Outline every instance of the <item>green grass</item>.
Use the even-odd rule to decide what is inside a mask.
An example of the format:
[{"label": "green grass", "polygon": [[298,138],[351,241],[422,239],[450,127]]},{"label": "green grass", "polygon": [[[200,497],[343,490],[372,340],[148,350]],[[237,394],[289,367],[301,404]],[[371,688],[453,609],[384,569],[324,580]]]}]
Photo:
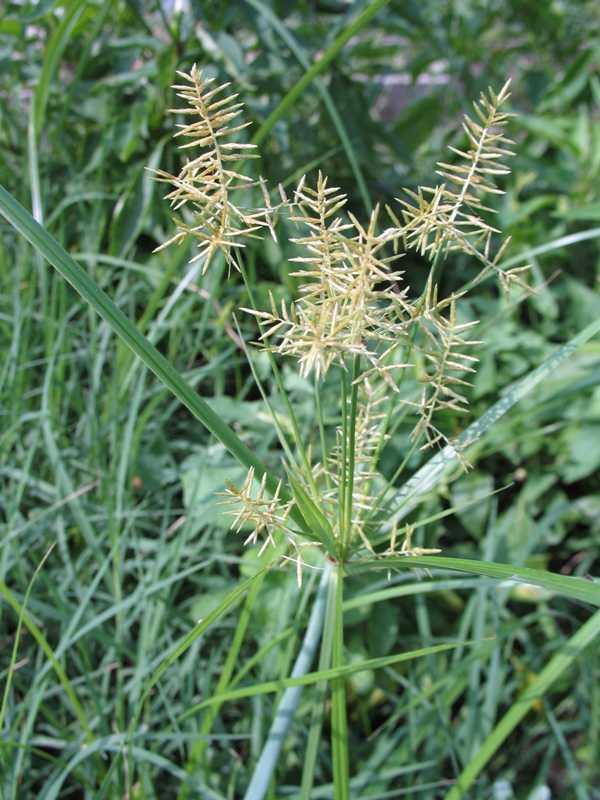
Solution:
[{"label": "green grass", "polygon": [[[221,12],[201,2],[201,39],[188,19],[171,19],[168,31],[157,8],[117,1],[108,12],[101,3],[46,3],[38,10],[10,2],[0,17],[0,183],[47,228],[56,245],[2,193],[2,208],[36,244],[36,251],[3,220],[0,224],[0,504],[3,535],[0,562],[1,711],[0,798],[243,797],[288,688],[305,685],[281,748],[268,797],[330,797],[490,798],[498,781],[509,781],[517,799],[548,785],[554,797],[597,797],[600,712],[597,613],[598,465],[600,346],[593,334],[598,317],[598,143],[593,107],[598,85],[587,52],[598,46],[593,27],[582,32],[568,14],[580,8],[518,11],[512,21],[472,3],[466,16],[451,5],[441,25],[434,4],[373,3],[286,15],[273,4],[239,3]],[[488,283],[476,288],[471,313],[484,319],[486,346],[463,431],[503,395],[510,408],[468,451],[475,469],[451,483],[444,472],[401,509],[416,524],[415,543],[443,548],[443,559],[401,559],[392,572],[348,570],[325,614],[322,651],[302,676],[291,678],[317,591],[318,574],[309,570],[299,591],[293,569],[268,569],[229,532],[212,494],[242,474],[229,451],[261,463],[279,477],[279,444],[237,341],[232,311],[249,303],[243,283],[222,280],[218,272],[190,281],[211,293],[210,305],[186,282],[188,251],[150,252],[171,226],[157,188],[143,175],[144,164],[174,162],[167,117],[173,69],[194,60],[240,82],[253,114],[269,178],[284,180],[308,163],[361,188],[351,199],[358,209],[430,174],[455,112],[480,87],[473,63],[492,84],[515,62],[515,105],[529,114],[515,134],[522,144],[520,162],[499,217],[515,238],[507,259],[528,251],[540,289],[532,300],[502,299]],[[398,52],[380,39],[381,30],[403,36],[414,75],[424,74],[430,58],[446,60],[449,82],[442,96],[435,87],[409,96],[391,120],[375,125],[366,117]],[[248,281],[261,307],[269,289],[293,293],[285,245],[267,243],[247,254]],[[278,379],[290,391],[301,437],[307,432],[314,391],[284,366]],[[262,354],[254,354],[254,368],[286,434],[294,427]],[[382,469],[389,478],[407,453],[407,430],[401,418],[383,454]],[[470,281],[469,266],[459,258],[443,268],[448,289]],[[325,385],[319,413],[329,423],[336,412],[336,385]],[[422,455],[413,453],[402,476],[433,469]],[[50,266],[54,261],[94,303],[89,306]],[[418,282],[424,266],[416,259],[406,263]],[[513,407],[509,387],[527,387]],[[504,55],[502,41],[525,43]],[[241,333],[250,340],[255,331],[240,319]],[[559,350],[585,330],[574,349]],[[315,510],[302,494],[306,520]]]}]

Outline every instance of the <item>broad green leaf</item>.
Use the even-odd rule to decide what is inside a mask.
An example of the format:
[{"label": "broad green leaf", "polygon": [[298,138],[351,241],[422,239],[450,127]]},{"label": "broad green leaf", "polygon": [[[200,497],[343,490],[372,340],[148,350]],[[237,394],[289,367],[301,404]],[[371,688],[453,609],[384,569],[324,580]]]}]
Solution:
[{"label": "broad green leaf", "polygon": [[59,2],[59,0],[40,0],[36,3],[29,3],[20,11],[19,18],[21,22],[26,23],[36,20],[43,16],[53,9]]},{"label": "broad green leaf", "polygon": [[22,22],[15,19],[4,19],[0,21],[0,34],[17,37],[21,35],[22,29]]},{"label": "broad green leaf", "polygon": [[566,462],[562,470],[562,478],[565,483],[572,483],[583,479],[600,468],[600,448],[598,444],[600,440],[600,424],[591,424],[583,424],[574,431],[570,431],[563,437],[564,442]]},{"label": "broad green leaf", "polygon": [[183,491],[183,501],[191,522],[199,528],[210,524],[227,530],[231,528],[232,516],[227,512],[232,510],[232,506],[225,507],[222,503],[223,499],[219,494],[224,492],[229,482],[237,486],[243,482],[246,472],[243,467],[233,463],[227,458],[228,463],[215,463],[205,451],[186,459],[181,468],[181,480]]}]

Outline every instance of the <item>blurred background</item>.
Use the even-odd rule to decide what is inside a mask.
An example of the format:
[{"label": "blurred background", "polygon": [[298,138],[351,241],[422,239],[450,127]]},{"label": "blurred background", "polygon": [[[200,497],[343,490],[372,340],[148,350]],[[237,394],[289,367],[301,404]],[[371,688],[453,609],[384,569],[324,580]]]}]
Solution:
[{"label": "blurred background", "polygon": [[[187,246],[152,252],[174,230],[168,205],[146,166],[176,171],[181,159],[172,140],[175,71],[197,65],[239,91],[259,144],[261,175],[290,189],[304,173],[323,172],[349,195],[351,210],[363,219],[376,202],[395,206],[402,189],[435,183],[436,160],[448,160],[447,144],[462,146],[461,117],[481,91],[512,79],[512,171],[495,203],[497,226],[513,238],[506,255],[530,263],[533,296],[503,295],[492,281],[481,284],[466,303],[485,343],[470,399],[473,420],[504,390],[600,314],[600,4],[590,1],[485,0],[344,2],[165,0],[4,0],[0,9],[0,182],[32,212],[254,449],[271,462],[278,460],[275,436],[239,345],[232,313],[248,303],[242,283],[217,264],[204,278],[184,281],[191,252]],[[3,705],[2,797],[126,797],[127,769],[137,771],[132,798],[176,797],[199,726],[198,717],[181,724],[177,715],[218,681],[235,623],[224,622],[169,670],[148,707],[132,765],[123,754],[124,732],[148,674],[180,636],[252,567],[211,495],[243,474],[230,458],[132,357],[66,284],[1,220],[0,225],[0,518],[3,524],[0,576],[20,605],[0,607],[0,672],[5,680],[21,607],[39,562],[53,541],[57,545],[37,574],[26,605],[80,697],[84,716],[102,740],[102,757],[79,758],[85,731],[38,640],[23,632],[15,674]],[[478,748],[501,714],[589,614],[585,606],[552,599],[540,590],[506,589],[501,596],[485,586],[356,607],[348,619],[347,658],[359,660],[452,637],[498,636],[492,652],[470,662],[465,653],[432,657],[395,672],[361,673],[349,680],[353,767],[367,777],[356,797],[438,797]],[[600,344],[592,339],[469,454],[475,468],[426,501],[418,513],[427,517],[456,506],[458,512],[421,529],[424,544],[455,554],[542,567],[568,575],[595,575],[600,527]],[[469,796],[475,798],[599,798],[600,668],[597,648],[577,661],[491,759]],[[272,697],[225,705],[210,743],[210,768],[203,797],[239,798],[271,718]],[[248,670],[254,682],[287,671],[302,618],[293,574],[270,573],[241,652],[246,660],[281,636],[282,640]],[[255,243],[246,254],[258,301],[294,295],[290,246],[284,237]],[[309,717],[301,715],[282,754],[276,797],[295,796]],[[463,284],[478,271],[463,255],[447,259],[441,279],[445,293]],[[286,368],[283,375],[302,419],[312,414],[312,388]],[[401,427],[384,452],[382,470],[389,478],[406,450],[410,426]],[[416,290],[424,283],[428,265],[413,254],[401,263]],[[408,704],[412,691],[449,678],[424,704]],[[306,74],[342,40],[340,49],[312,81]],[[318,785],[330,782],[330,754],[324,744]],[[324,387],[324,411],[337,402],[335,387]],[[373,588],[372,579],[355,578],[355,592]],[[256,326],[245,317],[241,332],[252,341]],[[269,382],[267,364],[258,356],[259,373]],[[455,419],[458,432],[470,419]]]}]

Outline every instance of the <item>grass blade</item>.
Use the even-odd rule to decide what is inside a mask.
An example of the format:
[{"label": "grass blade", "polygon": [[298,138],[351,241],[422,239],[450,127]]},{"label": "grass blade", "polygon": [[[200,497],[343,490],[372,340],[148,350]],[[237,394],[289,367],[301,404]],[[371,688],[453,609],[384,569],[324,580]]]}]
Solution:
[{"label": "grass blade", "polygon": [[525,716],[535,701],[544,695],[552,685],[571,665],[580,654],[600,633],[600,611],[598,611],[566,642],[537,677],[516,701],[495,727],[476,754],[465,767],[459,776],[456,784],[446,796],[445,800],[460,800],[495,753],[514,729]]},{"label": "grass blade", "polygon": [[318,671],[296,678],[269,681],[228,691],[222,695],[210,697],[193,706],[182,715],[181,720],[186,719],[196,713],[216,703],[220,704],[224,702],[252,697],[260,695],[274,693],[291,687],[312,685],[321,681],[347,677],[358,672],[379,669],[406,661],[446,651],[469,643],[469,642],[441,644],[389,656],[375,658]]},{"label": "grass blade", "polygon": [[[492,428],[494,424],[550,374],[581,345],[600,332],[600,319],[587,325],[583,330],[550,356],[536,369],[524,378],[511,385],[504,393],[500,400],[493,405],[477,420],[468,427],[458,438],[458,445],[461,451],[477,442]],[[395,495],[391,502],[395,509],[383,529],[388,530],[398,521],[405,517],[417,504],[419,496],[433,489],[448,471],[459,463],[458,453],[454,446],[448,445],[435,455],[408,480]]]},{"label": "grass blade", "polygon": [[18,601],[4,582],[0,580],[0,592],[27,628],[50,662],[72,705],[74,712],[86,733],[88,743],[94,739],[91,727],[82,706],[77,697],[69,679],[64,669],[56,657],[53,650],[39,628],[22,605]]},{"label": "grass blade", "polygon": [[153,689],[167,670],[185,653],[194,642],[200,636],[213,624],[238,603],[244,595],[263,574],[267,568],[263,568],[252,577],[242,582],[225,597],[222,602],[203,619],[198,622],[177,644],[151,676],[146,686],[137,712],[134,716],[130,725],[130,732],[136,729],[140,715],[146,700]]},{"label": "grass blade", "polygon": [[479,578],[455,578],[446,580],[419,581],[415,583],[410,583],[405,585],[393,586],[389,588],[358,595],[345,601],[343,606],[345,611],[370,605],[396,598],[445,591],[454,591],[460,589],[470,589],[479,587],[482,583]]},{"label": "grass blade", "polygon": [[[109,325],[112,329],[159,379],[230,452],[240,463],[247,467],[253,466],[258,476],[267,475],[267,488],[274,493],[279,482],[266,468],[262,462],[221,419],[181,376],[168,360],[144,337],[102,289],[98,287],[82,268],[9,192],[0,185],[0,212],[17,231],[28,240],[45,259],[60,273]],[[292,508],[291,515],[300,527],[305,528],[305,523],[297,508]]]},{"label": "grass blade", "polygon": [[4,688],[2,700],[0,707],[0,729],[4,730],[4,723],[9,695],[17,659],[17,654],[20,641],[24,614],[36,578],[53,549],[55,545],[53,543],[46,551],[36,568],[28,584],[19,615],[17,627],[14,638],[11,658],[7,670],[7,677]]},{"label": "grass blade", "polygon": [[582,578],[555,574],[544,570],[470,559],[436,556],[411,556],[407,557],[372,559],[352,562],[347,565],[348,571],[359,572],[368,569],[406,569],[417,568],[454,570],[501,580],[510,580],[537,585],[562,596],[586,602],[594,606],[600,606],[600,585]]},{"label": "grass blade", "polygon": [[[258,579],[252,585],[246,597],[227,656],[216,687],[216,694],[224,692],[230,683],[251,616],[254,603],[262,585],[266,573],[262,573]],[[219,706],[215,705],[208,710],[201,723],[198,740],[193,745],[185,767],[187,773],[193,776],[197,767],[207,760],[205,755],[209,740],[208,736],[218,715]],[[187,783],[181,787],[177,800],[186,800],[190,795],[190,787]]]}]

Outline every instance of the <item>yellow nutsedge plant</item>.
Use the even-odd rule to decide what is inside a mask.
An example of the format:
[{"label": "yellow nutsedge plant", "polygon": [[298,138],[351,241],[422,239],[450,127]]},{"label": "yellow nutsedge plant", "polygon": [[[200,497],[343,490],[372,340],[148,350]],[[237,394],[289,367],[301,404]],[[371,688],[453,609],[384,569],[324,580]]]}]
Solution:
[{"label": "yellow nutsedge plant", "polygon": [[[267,308],[255,308],[249,284],[250,307],[242,309],[255,317],[259,326],[258,345],[268,352],[279,390],[283,391],[275,356],[295,359],[300,376],[316,381],[314,442],[306,447],[288,400],[294,433],[292,447],[274,417],[284,450],[289,490],[268,493],[264,478],[256,481],[253,467],[240,488],[228,486],[224,502],[232,505],[234,530],[251,530],[244,543],[261,543],[261,549],[285,539],[292,549],[292,557],[301,570],[301,547],[307,542],[321,546],[332,561],[343,562],[362,551],[374,552],[370,537],[385,510],[386,482],[376,468],[383,448],[400,419],[412,419],[411,450],[450,444],[450,435],[439,426],[438,411],[466,411],[465,392],[478,360],[472,331],[478,322],[461,318],[460,301],[467,289],[440,298],[435,276],[448,252],[461,250],[481,266],[470,286],[495,273],[505,291],[514,283],[525,287],[522,267],[505,272],[499,264],[509,240],[497,241],[500,231],[486,220],[494,211],[485,204],[486,196],[502,193],[493,181],[510,173],[505,163],[513,154],[504,130],[511,115],[503,109],[509,97],[509,81],[497,94],[491,89],[474,104],[475,117],[464,116],[464,148],[451,147],[455,161],[438,163],[440,184],[405,192],[395,208],[377,206],[365,222],[346,210],[347,197],[320,172],[314,179],[303,177],[288,198],[281,188],[274,203],[264,180],[243,174],[243,161],[257,157],[254,146],[238,141],[247,124],[240,121],[244,106],[225,84],[215,86],[195,65],[175,88],[185,106],[172,112],[189,118],[176,132],[183,151],[194,151],[176,176],[157,170],[157,178],[170,186],[167,198],[176,214],[176,233],[157,249],[194,238],[204,273],[218,252],[246,280],[241,253],[248,240],[267,232],[275,238],[278,217],[285,214],[298,233],[290,240],[297,248],[292,275],[299,279],[298,296],[290,302],[270,300]],[[319,402],[319,385],[336,370],[340,388],[339,421],[334,430],[327,429]],[[433,261],[425,291],[414,294],[400,260],[411,249]],[[440,551],[412,546],[412,529],[407,527],[399,551],[394,540],[383,555],[411,555]],[[258,187],[259,207],[245,207],[240,200]],[[290,518],[294,504],[308,525],[302,531]]]}]

